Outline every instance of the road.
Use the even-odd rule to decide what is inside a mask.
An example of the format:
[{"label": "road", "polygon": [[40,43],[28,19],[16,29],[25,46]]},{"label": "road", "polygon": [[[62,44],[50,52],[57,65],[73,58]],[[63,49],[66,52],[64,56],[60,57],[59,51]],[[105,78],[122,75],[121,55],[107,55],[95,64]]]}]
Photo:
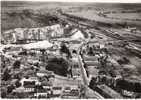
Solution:
[{"label": "road", "polygon": [[79,66],[81,70],[81,74],[83,81],[84,84],[83,84],[85,88],[85,98],[92,98],[101,99],[105,98],[103,97],[98,93],[97,92],[92,90],[92,89],[89,88],[89,80],[87,76],[86,71],[84,67],[84,65],[82,61],[82,59],[80,53],[83,46],[89,42],[89,40],[85,42],[79,47],[78,54],[78,56]]},{"label": "road", "polygon": [[90,85],[89,84],[86,72],[85,68],[82,66],[84,66],[80,55],[78,55],[79,64],[80,70],[81,68],[81,73],[85,87],[86,86]]}]

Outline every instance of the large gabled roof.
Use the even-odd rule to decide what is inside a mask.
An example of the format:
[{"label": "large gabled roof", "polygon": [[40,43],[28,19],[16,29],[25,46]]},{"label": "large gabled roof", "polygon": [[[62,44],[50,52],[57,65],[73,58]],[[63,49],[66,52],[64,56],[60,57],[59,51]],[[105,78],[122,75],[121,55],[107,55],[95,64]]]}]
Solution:
[{"label": "large gabled roof", "polygon": [[35,43],[31,43],[23,45],[23,48],[26,49],[47,49],[52,47],[53,45],[53,44],[46,40],[42,41],[40,41]]}]

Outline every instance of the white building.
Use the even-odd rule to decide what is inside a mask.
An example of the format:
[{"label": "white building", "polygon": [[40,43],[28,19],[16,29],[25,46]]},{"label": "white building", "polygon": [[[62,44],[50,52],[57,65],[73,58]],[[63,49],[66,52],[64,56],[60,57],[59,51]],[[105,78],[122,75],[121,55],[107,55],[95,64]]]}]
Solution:
[{"label": "white building", "polygon": [[34,77],[33,77],[26,79],[27,78],[22,78],[20,81],[21,85],[23,86],[25,81],[26,81],[30,82],[35,81],[35,84],[39,82],[38,78]]},{"label": "white building", "polygon": [[24,88],[24,92],[34,92],[35,89],[34,86],[32,86],[28,85],[30,86],[25,86]]},{"label": "white building", "polygon": [[61,95],[62,93],[62,87],[52,87],[53,94],[56,95]]},{"label": "white building", "polygon": [[62,26],[59,24],[54,25],[50,26],[51,31],[52,29],[51,36],[54,37],[58,37],[63,35],[64,34],[64,30]]},{"label": "white building", "polygon": [[43,97],[47,97],[48,95],[48,93],[46,92],[37,92],[39,93],[34,93],[34,96],[38,98],[39,96]]},{"label": "white building", "polygon": [[37,76],[41,77],[46,76],[53,75],[55,74],[51,71],[43,70],[41,70],[37,72]]},{"label": "white building", "polygon": [[85,39],[84,35],[83,34],[80,30],[76,30],[75,28],[76,32],[75,30],[73,34],[70,38],[73,40]]}]

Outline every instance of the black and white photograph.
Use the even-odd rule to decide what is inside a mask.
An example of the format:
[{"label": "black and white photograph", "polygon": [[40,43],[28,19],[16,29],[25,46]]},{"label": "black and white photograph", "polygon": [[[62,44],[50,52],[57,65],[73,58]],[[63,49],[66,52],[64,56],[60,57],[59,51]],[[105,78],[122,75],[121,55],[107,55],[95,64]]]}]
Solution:
[{"label": "black and white photograph", "polygon": [[66,0],[1,0],[1,15],[0,52],[0,99],[141,99],[141,0]]}]

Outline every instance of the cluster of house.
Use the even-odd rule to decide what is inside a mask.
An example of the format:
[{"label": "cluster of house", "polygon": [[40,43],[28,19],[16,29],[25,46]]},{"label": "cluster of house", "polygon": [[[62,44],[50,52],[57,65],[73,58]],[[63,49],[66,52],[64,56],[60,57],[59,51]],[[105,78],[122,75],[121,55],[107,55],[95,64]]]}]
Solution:
[{"label": "cluster of house", "polygon": [[[29,78],[27,78],[25,77],[20,80],[21,86],[17,88],[16,87],[13,91],[13,93],[17,94],[20,93],[28,93],[28,96],[32,98],[79,98],[80,92],[79,86],[75,85],[69,86],[71,85],[65,86],[59,86],[53,85],[53,84],[55,77],[54,73],[50,71],[40,70],[42,71],[38,71],[36,75],[38,76],[27,77]],[[40,81],[40,78],[44,79],[42,78],[45,77],[49,80],[44,81]]]},{"label": "cluster of house", "polygon": [[[136,98],[140,97],[141,93],[140,94],[141,89],[140,91],[141,87],[141,83],[139,82],[133,82],[126,79],[120,78],[121,77],[117,78],[114,78],[106,76],[101,76],[103,75],[97,77],[93,77],[92,80],[94,82],[93,87],[95,90],[104,96],[108,98],[121,98],[125,97],[132,98]],[[114,87],[117,91],[116,91],[110,87]]]},{"label": "cluster of house", "polygon": [[64,33],[63,25],[62,27],[60,24],[56,24],[56,25],[49,26],[37,28],[18,28],[9,30],[4,32],[4,34],[3,38],[5,38],[6,42],[10,43],[14,43],[18,41],[27,40],[31,41],[32,40],[45,40],[49,38],[50,37],[59,37],[63,35]]},{"label": "cluster of house", "polygon": [[[141,86],[139,82],[128,82],[127,79],[122,79],[122,77],[119,72],[116,72],[118,71],[112,73],[111,71],[111,73],[113,77],[107,75],[101,74],[100,76],[100,72],[99,68],[100,62],[99,64],[97,53],[93,53],[96,55],[91,56],[84,54],[83,58],[86,65],[86,68],[85,68],[88,73],[88,77],[91,79],[90,85],[92,86],[89,86],[106,98],[123,98],[123,96],[126,97],[134,98],[139,95],[140,95],[140,91],[136,87],[140,88],[140,86]],[[113,66],[120,66],[116,60],[110,57],[108,57],[107,61],[107,66],[110,67],[112,63]],[[128,69],[132,68],[132,72],[134,67],[134,66],[129,65],[125,64],[127,65],[122,65],[123,68],[128,68]],[[104,48],[104,46],[100,46],[99,48]],[[103,69],[106,70],[106,67]],[[100,51],[99,54],[100,55],[101,55]],[[119,90],[118,92],[115,90]],[[91,84],[92,81],[93,84]],[[136,72],[135,70],[134,72]],[[114,90],[113,88],[114,86]]]},{"label": "cluster of house", "polygon": [[123,30],[133,33],[140,33],[141,31],[135,27],[131,27],[129,26]]},{"label": "cluster of house", "polygon": [[[18,93],[16,94],[21,93],[25,94],[23,93],[28,93],[30,94],[29,97],[31,96],[32,97],[40,97],[38,96],[43,97],[49,97],[47,96],[51,94],[51,89],[53,85],[53,80],[55,77],[53,72],[51,71],[41,70],[37,72],[35,76],[26,77],[26,76],[24,77],[20,80],[21,86],[17,88],[16,87],[13,91],[13,93]],[[41,78],[44,79],[46,80],[41,80]]]},{"label": "cluster of house", "polygon": [[[43,54],[44,56],[39,58],[45,58],[46,53],[50,53],[50,54],[54,53],[55,56],[59,55],[59,54],[55,48],[59,48],[61,43],[62,41],[62,39],[60,43],[57,39],[57,41],[48,41],[48,37],[58,37],[63,35],[64,33],[63,27],[61,25],[57,24],[57,25],[50,26],[39,28],[18,28],[11,30],[5,32],[5,37],[8,37],[9,39],[6,38],[5,40],[10,43],[13,43],[19,41],[17,40],[22,40],[27,39],[36,40],[36,43],[31,43],[20,45],[16,45],[8,44],[9,46],[5,48],[9,48],[7,49],[2,49],[7,53],[8,50],[8,54],[6,55],[9,55],[9,50],[13,58],[17,59],[18,56],[20,56],[19,59],[25,51],[29,57],[25,58],[27,57],[24,58],[27,65],[26,67],[26,64],[20,67],[20,69],[15,70],[17,69],[12,70],[13,73],[21,73],[21,69],[25,72],[24,75],[26,74],[26,69],[29,71],[30,64],[32,68],[33,63],[37,61],[38,63],[38,57],[36,57],[33,55],[32,54],[42,55]],[[28,97],[35,98],[53,98],[57,97],[66,98],[79,98],[80,94],[81,94],[79,85],[74,84],[76,85],[70,85],[66,84],[66,86],[57,86],[53,84],[56,77],[56,75],[51,71],[43,70],[41,66],[40,65],[40,69],[38,68],[33,68],[40,70],[36,72],[36,75],[27,76],[23,76],[20,80],[21,86],[19,87],[17,87],[12,91],[13,93],[18,95],[20,93],[24,95],[24,94],[28,94]],[[78,65],[78,59],[77,55],[79,46],[77,45],[80,44],[81,46],[80,42],[74,45],[74,43],[70,43],[69,46],[71,47],[68,47],[72,54],[72,59],[71,59],[73,64],[72,65],[72,75],[73,79],[71,80],[77,81],[82,80],[81,77],[80,73],[81,73],[80,69]],[[65,38],[66,41],[72,42],[74,40],[78,41],[80,38],[80,40],[85,38],[83,33],[79,29],[75,29],[70,32],[72,33],[68,40]],[[15,51],[17,52],[13,54],[12,53]],[[28,61],[27,59],[31,59],[30,58],[32,59]],[[18,50],[15,50],[16,48],[18,48]],[[15,49],[13,50],[11,50],[13,48]],[[13,57],[16,55],[17,57]],[[41,40],[43,41],[38,41]],[[59,47],[54,47],[57,46]],[[42,51],[43,50],[44,50],[46,51]],[[51,47],[51,51],[50,49]]]},{"label": "cluster of house", "polygon": [[[29,77],[29,73],[27,73],[28,75],[28,77],[25,76],[20,80],[21,86],[17,88],[14,89],[13,92],[16,96],[16,94],[19,95],[19,93],[23,94],[28,94],[29,97],[34,98],[52,98],[56,97],[67,98],[79,98],[80,90],[77,85],[74,86],[70,85],[62,87],[63,86],[54,86],[53,83],[55,78],[55,74],[53,72],[44,70],[39,70],[41,71],[37,71],[36,75],[30,75]],[[74,67],[72,69],[73,74],[73,78],[80,78],[80,69],[78,68],[77,59],[77,53],[76,55],[74,51],[72,60]],[[29,65],[25,66],[23,66],[21,65],[20,69],[15,69],[11,71],[16,74],[17,73],[22,73],[21,70],[21,68],[24,72],[24,76],[26,74],[26,69],[28,70],[27,72],[29,72],[30,67]],[[20,47],[12,47],[10,46],[9,50],[7,50],[8,52],[16,51],[16,50],[21,52],[23,50],[18,50],[22,48]],[[33,58],[35,59],[31,58],[32,59],[28,61],[26,57],[25,60],[25,61],[29,63],[33,63],[37,61],[38,63],[38,60],[35,60],[36,57]],[[34,50],[29,50],[29,53],[33,52],[34,53],[38,51],[38,50],[34,49],[36,50],[32,49]],[[29,46],[28,47],[34,48],[33,44]],[[44,41],[41,43],[44,44],[43,42],[45,42],[46,45],[47,43],[48,42]],[[45,81],[41,81],[42,79],[46,79]],[[73,47],[70,49],[74,49],[75,47],[70,46]],[[37,44],[35,48],[39,47],[38,46]],[[39,43],[40,47],[41,45]],[[44,46],[42,46],[42,47],[46,47]],[[30,59],[30,58],[31,57],[27,58]],[[11,75],[14,76],[14,74]],[[14,80],[13,78],[12,80]],[[10,84],[9,82],[8,84]]]},{"label": "cluster of house", "polygon": [[[20,80],[21,86],[13,90],[13,93],[17,94],[20,93],[28,93],[28,97],[35,98],[79,98],[80,94],[80,88],[76,85],[71,85],[73,86],[67,85],[69,86],[59,86],[59,85],[57,86],[53,84],[55,77],[54,73],[50,71],[46,71],[42,70],[42,71],[37,72],[37,76],[35,77],[23,78]],[[49,78],[47,79],[49,80],[44,81],[40,81],[44,78],[43,77]],[[41,77],[42,79],[40,79]]]}]

